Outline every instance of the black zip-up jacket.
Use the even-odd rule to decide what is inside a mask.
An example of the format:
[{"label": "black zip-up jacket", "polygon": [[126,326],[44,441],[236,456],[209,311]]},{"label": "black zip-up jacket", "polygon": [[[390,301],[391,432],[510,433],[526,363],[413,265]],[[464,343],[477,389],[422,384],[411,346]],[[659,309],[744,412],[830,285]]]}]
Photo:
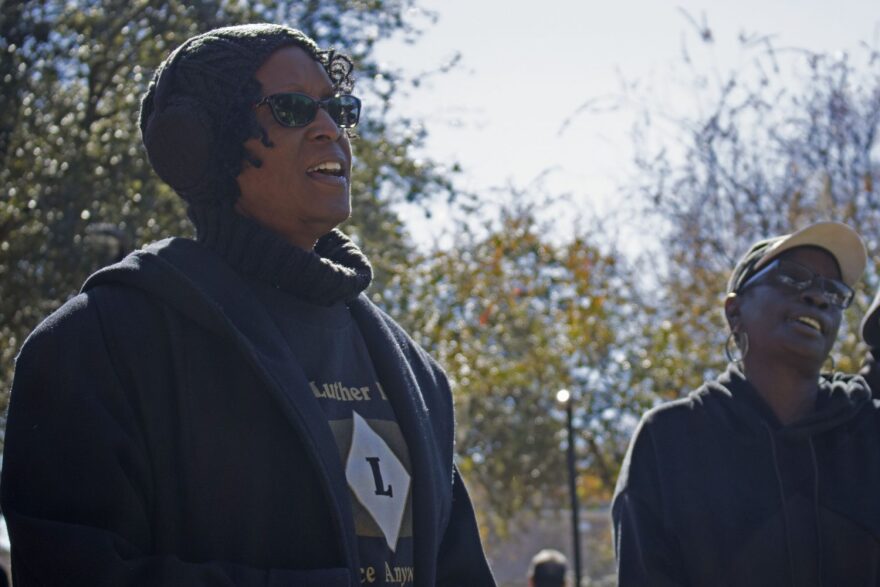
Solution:
[{"label": "black zip-up jacket", "polygon": [[[12,568],[16,587],[49,586],[353,587],[361,583],[350,496],[336,442],[303,373],[278,328],[235,271],[202,245],[183,238],[156,244],[91,277],[80,294],[43,322],[30,336],[18,358],[10,404],[2,476],[2,504],[12,540]],[[449,387],[441,368],[362,293],[350,306],[405,437],[412,461],[415,587],[495,586],[480,543],[471,503],[453,464],[453,412]]]},{"label": "black zip-up jacket", "polygon": [[612,508],[620,587],[670,586],[717,587],[729,586],[854,587],[880,585],[880,404],[873,400],[861,376],[822,377],[816,412],[791,426],[783,426],[736,367],[732,366],[723,375],[684,398],[655,408],[644,416],[634,436],[619,477]]}]

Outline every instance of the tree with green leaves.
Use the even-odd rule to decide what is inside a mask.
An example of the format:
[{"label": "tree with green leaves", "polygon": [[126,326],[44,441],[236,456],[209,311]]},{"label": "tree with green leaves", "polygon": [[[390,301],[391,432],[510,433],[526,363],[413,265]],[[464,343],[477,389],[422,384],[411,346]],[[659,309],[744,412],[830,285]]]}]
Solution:
[{"label": "tree with green leaves", "polygon": [[[502,206],[496,217],[479,227],[458,226],[453,249],[431,251],[406,274],[397,274],[390,283],[397,291],[392,314],[402,317],[417,340],[446,368],[455,387],[460,465],[478,498],[486,527],[504,534],[507,522],[520,512],[567,504],[564,408],[556,402],[556,392],[565,387],[572,391],[575,406],[580,497],[590,503],[602,503],[610,497],[630,433],[646,402],[641,383],[632,379],[641,311],[631,269],[610,241],[600,241],[597,226],[586,222],[573,240],[562,243],[552,242],[552,226],[537,221],[534,207],[515,203]],[[511,193],[514,202],[523,199]]]}]

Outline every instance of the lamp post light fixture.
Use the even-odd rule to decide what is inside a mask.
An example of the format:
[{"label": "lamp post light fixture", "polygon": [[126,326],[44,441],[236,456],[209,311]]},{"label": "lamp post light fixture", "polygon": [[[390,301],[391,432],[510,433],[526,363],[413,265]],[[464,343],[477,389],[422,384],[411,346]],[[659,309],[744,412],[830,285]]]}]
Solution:
[{"label": "lamp post light fixture", "polygon": [[560,389],[556,395],[557,401],[565,405],[567,420],[567,459],[569,487],[571,503],[574,564],[576,583],[577,587],[581,585],[581,556],[579,522],[579,506],[577,494],[577,474],[575,464],[575,450],[574,446],[575,440],[573,425],[573,418],[572,395],[567,389]]}]

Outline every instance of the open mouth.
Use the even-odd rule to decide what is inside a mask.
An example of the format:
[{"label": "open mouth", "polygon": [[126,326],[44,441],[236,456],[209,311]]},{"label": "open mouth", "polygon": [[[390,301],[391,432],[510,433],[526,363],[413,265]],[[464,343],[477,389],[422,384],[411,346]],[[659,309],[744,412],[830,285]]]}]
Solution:
[{"label": "open mouth", "polygon": [[327,176],[340,178],[344,177],[344,173],[342,165],[338,162],[323,162],[306,169],[307,174],[318,174]]},{"label": "open mouth", "polygon": [[823,331],[822,326],[820,322],[814,318],[807,316],[799,316],[795,318],[796,322],[803,324],[815,330],[820,333],[824,332]]}]

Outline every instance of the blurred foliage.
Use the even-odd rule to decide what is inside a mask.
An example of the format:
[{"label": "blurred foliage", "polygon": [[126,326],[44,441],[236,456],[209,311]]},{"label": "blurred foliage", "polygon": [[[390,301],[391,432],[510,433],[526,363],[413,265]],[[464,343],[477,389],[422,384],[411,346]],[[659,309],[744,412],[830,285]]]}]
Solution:
[{"label": "blurred foliage", "polygon": [[[646,111],[634,130],[637,153],[634,189],[643,198],[650,225],[660,228],[663,258],[657,277],[664,300],[653,320],[661,326],[652,338],[650,354],[656,358],[652,370],[654,392],[671,396],[694,388],[726,364],[723,347],[728,328],[721,312],[727,277],[738,258],[758,239],[788,233],[817,221],[834,220],[849,224],[863,235],[869,251],[869,265],[852,307],[848,310],[833,354],[837,370],[857,371],[865,349],[859,341],[858,323],[880,283],[878,251],[880,244],[880,193],[876,190],[880,174],[880,52],[864,45],[858,54],[820,54],[797,50],[777,50],[767,37],[741,35],[739,40],[747,65],[726,73],[701,63],[701,51],[685,52],[682,84],[695,103],[686,114]],[[697,40],[708,55],[715,37],[705,24]]]},{"label": "blurred foliage", "polygon": [[506,521],[519,511],[567,503],[564,407],[556,402],[556,391],[567,387],[573,394],[581,498],[589,502],[604,502],[610,497],[631,430],[644,406],[640,383],[631,380],[631,362],[639,360],[634,339],[638,336],[640,308],[633,296],[632,276],[621,256],[588,225],[572,240],[561,245],[552,243],[553,227],[538,223],[534,207],[515,203],[523,199],[511,193],[512,204],[504,205],[496,218],[479,227],[459,226],[452,250],[436,250],[390,281],[398,303],[391,310],[446,369],[454,385],[458,423],[457,446],[460,466],[482,505],[482,522],[503,535]]},{"label": "blurred foliage", "polygon": [[[90,0],[66,1],[0,2],[0,265],[0,389],[9,389],[13,358],[30,329],[76,291],[86,276],[123,252],[166,236],[192,234],[181,200],[153,174],[142,149],[137,121],[139,101],[158,63],[189,36],[220,26],[257,21],[283,22],[302,29],[325,47],[337,47],[353,56],[366,112],[354,146],[356,157],[352,191],[356,213],[346,228],[372,256],[379,292],[392,267],[404,262],[408,245],[402,225],[390,207],[395,201],[453,195],[448,170],[414,156],[426,135],[417,122],[392,117],[387,105],[406,84],[419,83],[377,63],[372,53],[376,40],[400,34],[412,42],[434,16],[415,7],[413,0],[351,0],[292,2],[246,2],[235,0],[208,0],[195,3],[147,0]],[[0,394],[0,409],[7,397]]]}]

